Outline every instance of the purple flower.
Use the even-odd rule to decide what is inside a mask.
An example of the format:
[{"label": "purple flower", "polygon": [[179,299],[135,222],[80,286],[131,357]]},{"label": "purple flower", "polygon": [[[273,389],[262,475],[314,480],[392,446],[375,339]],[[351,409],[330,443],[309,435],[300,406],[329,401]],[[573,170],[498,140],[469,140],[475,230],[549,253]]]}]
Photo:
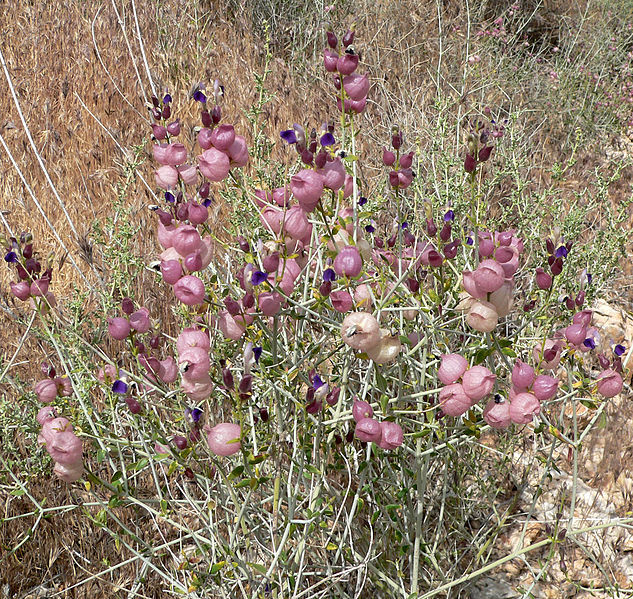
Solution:
[{"label": "purple flower", "polygon": [[315,391],[321,387],[325,384],[322,380],[318,374],[315,374],[313,380],[313,387]]},{"label": "purple flower", "polygon": [[587,338],[583,341],[583,345],[588,348],[592,350],[595,349],[596,345],[594,339],[592,338]]},{"label": "purple flower", "polygon": [[371,225],[367,225],[365,228],[366,232],[370,233],[374,233],[375,231],[375,227]]},{"label": "purple flower", "polygon": [[404,221],[401,226],[402,229],[404,229],[408,228],[408,222]]},{"label": "purple flower", "polygon": [[203,103],[203,104],[206,103],[206,97],[204,93],[199,89],[194,93],[193,98],[195,101]]},{"label": "purple flower", "polygon": [[173,194],[171,192],[167,191],[165,194],[165,200],[169,203],[171,203],[175,202],[175,198]]},{"label": "purple flower", "polygon": [[252,275],[251,280],[252,284],[256,286],[268,280],[268,273],[261,271],[255,271]]},{"label": "purple flower", "polygon": [[454,217],[454,212],[453,210],[449,210],[445,213],[444,217],[444,221],[446,222],[450,222],[454,221],[455,215]]},{"label": "purple flower", "polygon": [[188,406],[185,410],[185,417],[189,420],[194,423],[198,423],[200,419],[202,414],[202,410],[198,408],[188,408]]},{"label": "purple flower", "polygon": [[625,346],[621,344],[617,344],[614,348],[614,351],[615,355],[619,357],[623,355],[626,350]]},{"label": "purple flower", "polygon": [[16,253],[12,251],[10,251],[5,255],[4,260],[8,263],[15,263],[18,261]]},{"label": "purple flower", "polygon": [[471,236],[467,237],[466,242],[469,245],[473,245],[474,243],[474,242]]},{"label": "purple flower", "polygon": [[297,140],[296,134],[293,128],[289,130],[281,131],[280,135],[281,137],[286,143],[290,144],[294,144],[298,141]]},{"label": "purple flower", "polygon": [[562,245],[556,250],[555,255],[557,258],[561,257],[565,258],[568,254],[568,251],[566,247]]},{"label": "purple flower", "polygon": [[128,385],[124,382],[120,380],[117,380],[113,383],[112,390],[115,393],[122,394],[126,393],[128,389]]},{"label": "purple flower", "polygon": [[253,354],[256,362],[258,363],[262,353],[262,347],[256,346],[258,347],[253,347]]},{"label": "purple flower", "polygon": [[212,199],[210,198],[206,198],[202,203],[204,206],[208,208],[212,203]]},{"label": "purple flower", "polygon": [[588,273],[587,274],[587,284],[590,285],[592,280],[592,274]]},{"label": "purple flower", "polygon": [[172,102],[172,98],[170,94],[168,93],[164,95],[163,102],[164,104],[168,104]]},{"label": "purple flower", "polygon": [[323,135],[320,139],[320,144],[324,147],[330,146],[335,144],[335,140],[334,136],[330,133],[328,132]]},{"label": "purple flower", "polygon": [[332,282],[336,279],[336,275],[333,269],[332,268],[328,268],[324,271],[323,275],[324,281],[327,281]]},{"label": "purple flower", "polygon": [[358,205],[361,206],[365,205],[367,203],[368,199],[365,197],[363,197],[361,196],[358,201]]}]

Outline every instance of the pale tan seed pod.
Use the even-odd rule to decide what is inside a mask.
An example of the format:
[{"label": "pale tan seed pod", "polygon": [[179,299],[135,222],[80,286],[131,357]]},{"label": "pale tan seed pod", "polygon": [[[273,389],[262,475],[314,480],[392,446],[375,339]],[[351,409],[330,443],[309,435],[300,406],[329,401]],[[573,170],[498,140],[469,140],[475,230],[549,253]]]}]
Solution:
[{"label": "pale tan seed pod", "polygon": [[344,342],[354,349],[366,352],[378,344],[381,338],[379,325],[375,317],[369,313],[359,312],[354,312],[347,315],[344,320],[341,327],[341,334]]}]

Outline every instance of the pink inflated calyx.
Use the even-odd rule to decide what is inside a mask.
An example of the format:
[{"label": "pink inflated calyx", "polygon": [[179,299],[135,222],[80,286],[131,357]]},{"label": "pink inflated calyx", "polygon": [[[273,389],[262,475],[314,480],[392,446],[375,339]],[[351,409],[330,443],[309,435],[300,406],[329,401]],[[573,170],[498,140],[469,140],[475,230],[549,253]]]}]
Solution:
[{"label": "pink inflated calyx", "polygon": [[307,212],[312,212],[316,207],[323,192],[324,186],[323,177],[319,174],[312,170],[306,169],[300,171],[291,178],[290,186],[293,194],[298,201],[300,206]]},{"label": "pink inflated calyx", "polygon": [[202,244],[202,240],[198,231],[194,226],[185,224],[178,227],[174,232],[172,238],[172,246],[178,253],[183,258],[199,249],[200,251]]},{"label": "pink inflated calyx", "polygon": [[439,395],[439,406],[444,414],[448,416],[455,417],[459,416],[465,413],[472,407],[473,403],[471,399],[465,392],[461,383],[454,383],[441,388]]},{"label": "pink inflated calyx", "polygon": [[108,331],[111,337],[117,340],[123,340],[127,338],[131,331],[131,326],[129,322],[126,318],[120,317],[115,317],[108,320]]},{"label": "pink inflated calyx", "polygon": [[242,135],[236,135],[233,142],[227,151],[228,155],[230,158],[231,166],[242,167],[246,165],[249,159],[248,148],[246,140]]},{"label": "pink inflated calyx", "polygon": [[231,146],[234,142],[236,137],[233,125],[227,124],[223,124],[212,130],[210,138],[212,145],[219,150],[224,152],[228,151]]},{"label": "pink inflated calyx", "polygon": [[486,405],[483,412],[483,417],[487,424],[489,424],[492,428],[499,429],[507,428],[512,422],[510,415],[510,406],[509,402],[498,401],[495,399],[491,399]]},{"label": "pink inflated calyx", "polygon": [[329,297],[333,308],[338,312],[343,313],[347,312],[352,309],[354,304],[353,299],[350,293],[345,290],[338,290],[330,293]]},{"label": "pink inflated calyx", "polygon": [[193,327],[183,329],[183,330],[176,339],[176,348],[178,353],[181,354],[187,349],[194,347],[199,347],[205,350],[209,350],[210,346],[210,339],[208,334],[204,331]]},{"label": "pink inflated calyx", "polygon": [[458,354],[453,353],[442,355],[440,368],[438,370],[438,379],[445,385],[449,385],[456,382],[461,378],[468,368],[468,362],[464,357]]},{"label": "pink inflated calyx", "polygon": [[356,423],[355,432],[355,436],[360,440],[364,442],[369,442],[380,443],[382,436],[382,428],[379,422],[371,418],[363,418]]},{"label": "pink inflated calyx", "polygon": [[477,287],[487,293],[491,293],[500,288],[503,284],[505,276],[503,268],[497,261],[491,259],[483,260],[473,273],[473,277]]},{"label": "pink inflated calyx", "polygon": [[178,182],[178,177],[179,175],[177,170],[174,166],[165,165],[155,171],[155,181],[157,186],[162,189],[167,190],[175,188]]},{"label": "pink inflated calyx", "polygon": [[379,324],[374,316],[368,313],[360,312],[355,312],[347,315],[343,321],[341,328],[341,334],[344,342],[355,350],[365,351],[377,345],[380,341],[381,336]]},{"label": "pink inflated calyx", "polygon": [[384,421],[380,423],[381,429],[381,439],[378,444],[383,450],[392,450],[397,448],[402,445],[404,436],[402,428],[396,422]]},{"label": "pink inflated calyx", "polygon": [[480,332],[490,332],[494,330],[498,323],[498,314],[493,304],[484,300],[475,300],[470,307],[466,319],[467,324],[472,328]]},{"label": "pink inflated calyx", "polygon": [[512,421],[517,424],[527,424],[532,422],[533,418],[540,413],[540,403],[536,397],[530,393],[519,393],[512,398],[510,405],[510,417]]},{"label": "pink inflated calyx", "polygon": [[130,326],[138,333],[143,333],[147,332],[151,328],[151,324],[149,316],[149,311],[146,307],[141,307],[140,309],[132,313],[129,318]]},{"label": "pink inflated calyx", "polygon": [[558,379],[548,375],[537,375],[532,385],[532,392],[539,401],[544,401],[553,399],[556,395],[559,383]]},{"label": "pink inflated calyx", "polygon": [[335,272],[340,276],[344,276],[354,278],[360,275],[362,268],[362,260],[358,247],[349,245],[342,248],[337,255],[334,261],[333,267]]},{"label": "pink inflated calyx", "polygon": [[338,157],[333,160],[327,162],[322,169],[319,169],[318,173],[322,176],[323,186],[328,189],[336,191],[343,187],[346,175],[345,168],[340,158]]},{"label": "pink inflated calyx", "polygon": [[207,178],[212,181],[217,182],[221,181],[227,177],[230,169],[230,160],[227,154],[213,147],[211,147],[198,156],[199,168],[200,172]]},{"label": "pink inflated calyx", "polygon": [[611,398],[619,394],[623,388],[623,380],[621,374],[612,369],[605,369],[598,376],[597,387],[598,393],[599,393],[606,398]]},{"label": "pink inflated calyx", "polygon": [[199,381],[204,380],[208,377],[210,365],[210,360],[208,351],[200,347],[191,347],[186,349],[179,355],[178,366],[183,377],[192,381]]},{"label": "pink inflated calyx", "polygon": [[353,418],[357,422],[365,418],[372,418],[373,414],[373,410],[371,406],[368,402],[360,400],[354,400],[352,411]]},{"label": "pink inflated calyx", "polygon": [[462,377],[462,383],[464,391],[469,398],[474,402],[479,401],[488,395],[494,387],[496,376],[487,367],[480,366],[474,366],[467,370]]},{"label": "pink inflated calyx", "polygon": [[239,425],[230,423],[222,423],[210,428],[207,424],[203,429],[207,436],[208,445],[211,451],[217,455],[226,457],[239,452],[241,448],[241,444],[240,440],[241,434],[241,429]]},{"label": "pink inflated calyx", "polygon": [[205,295],[205,290],[204,283],[197,277],[193,275],[185,275],[176,282],[173,287],[176,298],[184,304],[190,306],[199,305],[203,303]]},{"label": "pink inflated calyx", "polygon": [[36,384],[34,389],[36,394],[39,401],[43,403],[49,403],[55,400],[57,396],[58,392],[57,386],[53,380],[49,378],[40,381]]},{"label": "pink inflated calyx", "polygon": [[534,370],[531,366],[520,360],[517,360],[513,368],[511,377],[514,388],[520,391],[526,391],[531,386],[535,379],[536,375]]}]

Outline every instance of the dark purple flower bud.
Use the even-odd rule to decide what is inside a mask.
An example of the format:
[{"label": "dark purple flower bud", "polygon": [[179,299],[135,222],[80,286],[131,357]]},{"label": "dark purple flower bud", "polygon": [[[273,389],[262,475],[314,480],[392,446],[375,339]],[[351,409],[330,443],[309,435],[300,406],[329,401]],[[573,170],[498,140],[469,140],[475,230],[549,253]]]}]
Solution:
[{"label": "dark purple flower bud", "polygon": [[415,237],[409,230],[405,230],[403,233],[403,243],[407,246],[412,246],[415,242]]},{"label": "dark purple flower bud", "polygon": [[536,282],[539,289],[543,290],[547,290],[551,288],[552,284],[552,276],[545,272],[543,268],[536,268]]},{"label": "dark purple flower bud", "polygon": [[150,342],[150,347],[153,349],[157,349],[160,347],[161,341],[161,337],[158,335],[156,335],[151,337]]},{"label": "dark purple flower bud", "polygon": [[248,310],[249,309],[254,306],[255,300],[253,293],[249,292],[247,292],[242,299],[242,304],[244,308]]},{"label": "dark purple flower bud", "polygon": [[393,166],[395,163],[396,158],[395,153],[390,151],[386,148],[383,148],[383,152],[382,159],[384,165],[387,166]]},{"label": "dark purple flower bud", "polygon": [[564,302],[568,310],[573,310],[575,309],[575,304],[573,298],[569,296],[567,296],[566,298],[565,296]]},{"label": "dark purple flower bud", "polygon": [[246,253],[250,252],[250,246],[248,242],[244,237],[240,235],[237,239],[238,244],[241,250],[242,251]]},{"label": "dark purple flower bud", "polygon": [[402,146],[403,141],[403,137],[402,132],[397,131],[399,132],[393,134],[392,137],[391,144],[392,142],[392,147],[397,150]]},{"label": "dark purple flower bud", "polygon": [[131,299],[127,297],[121,301],[121,307],[123,312],[128,315],[132,314],[134,311],[134,305]]},{"label": "dark purple flower bud", "polygon": [[452,230],[450,223],[446,222],[440,232],[440,239],[445,242],[446,242],[450,239]]},{"label": "dark purple flower bud", "polygon": [[151,112],[152,115],[155,120],[159,120],[162,119],[162,112],[158,109],[153,109]]},{"label": "dark purple flower bud", "polygon": [[244,375],[239,384],[238,388],[239,392],[243,394],[250,393],[252,390],[252,382],[253,378],[252,375]]},{"label": "dark purple flower bud", "polygon": [[597,357],[601,368],[606,369],[610,367],[610,362],[608,358],[603,353],[599,353]]},{"label": "dark purple flower bud", "polygon": [[128,385],[124,382],[120,380],[116,380],[113,384],[112,388],[112,392],[119,394],[125,394],[128,390]]},{"label": "dark purple flower bud", "polygon": [[327,132],[320,138],[320,142],[321,146],[326,147],[331,146],[335,144],[335,139],[332,133]]},{"label": "dark purple flower bud", "polygon": [[478,159],[480,162],[484,162],[488,160],[491,154],[493,147],[494,146],[485,146],[480,150],[478,155]]},{"label": "dark purple flower bud", "polygon": [[224,368],[222,371],[222,377],[224,386],[229,390],[232,390],[234,387],[234,381],[233,376],[229,368]]},{"label": "dark purple flower bud", "polygon": [[252,275],[251,280],[252,284],[256,286],[268,280],[268,274],[267,272],[259,271],[254,271]]},{"label": "dark purple flower bud", "polygon": [[443,251],[445,258],[451,260],[455,258],[457,254],[457,249],[461,243],[461,242],[458,238],[450,243],[444,246]]},{"label": "dark purple flower bud", "polygon": [[180,122],[178,119],[167,126],[167,130],[169,134],[175,137],[179,135],[181,131],[181,127]]},{"label": "dark purple flower bud", "polygon": [[332,406],[337,404],[338,402],[341,390],[340,387],[333,387],[331,391],[328,394],[326,398],[326,402]]},{"label": "dark purple flower bud", "polygon": [[219,105],[215,105],[212,110],[211,115],[211,117],[213,124],[217,124],[220,122],[221,118],[221,112],[222,114],[221,108]]},{"label": "dark purple flower bud", "polygon": [[280,135],[283,140],[287,143],[290,144],[295,144],[297,141],[296,135],[294,129],[291,129],[287,130],[281,131]]},{"label": "dark purple flower bud", "polygon": [[322,150],[316,155],[315,160],[315,166],[318,168],[322,168],[325,166],[327,159],[327,153],[323,150]]},{"label": "dark purple flower bud", "polygon": [[437,233],[437,227],[435,224],[433,219],[431,218],[432,219],[427,219],[426,223],[428,235],[433,238]]},{"label": "dark purple flower bud", "polygon": [[127,397],[126,399],[125,397],[125,402],[128,407],[128,408],[132,414],[139,414],[141,411],[141,406],[139,402],[134,398],[132,397]]},{"label": "dark purple flower bud", "polygon": [[465,158],[464,165],[464,170],[468,173],[472,173],[475,171],[476,167],[476,161],[474,157],[469,153],[467,153]]},{"label": "dark purple flower bud", "polygon": [[332,285],[330,281],[326,281],[320,285],[319,289],[319,293],[324,297],[328,297],[330,294],[332,289]]},{"label": "dark purple flower bud", "polygon": [[171,114],[171,108],[169,105],[165,105],[163,109],[161,114],[163,119],[167,119],[170,118]]},{"label": "dark purple flower bud", "polygon": [[315,154],[317,153],[318,145],[316,140],[314,139],[312,140],[311,140],[308,146],[308,150],[313,154]]},{"label": "dark purple flower bud", "polygon": [[559,257],[560,258],[556,258],[551,266],[551,269],[552,275],[556,276],[560,274],[562,272],[563,266],[563,259]]},{"label": "dark purple flower bud", "polygon": [[225,307],[231,316],[235,316],[241,312],[240,304],[235,300],[227,296],[224,300]]},{"label": "dark purple flower bud", "polygon": [[24,258],[24,259],[28,259],[32,258],[33,252],[33,244],[28,244],[23,247],[22,254]]},{"label": "dark purple flower bud", "polygon": [[260,408],[259,411],[259,415],[261,419],[264,423],[268,422],[269,418],[269,414],[267,409],[265,408]]},{"label": "dark purple flower bud", "polygon": [[333,49],[337,49],[338,41],[336,35],[331,31],[327,31],[326,36],[327,34],[327,42],[329,47]]},{"label": "dark purple flower bud", "polygon": [[407,169],[411,167],[413,159],[413,152],[408,153],[401,156],[399,161],[399,165],[401,169]]},{"label": "dark purple flower bud", "polygon": [[324,281],[332,282],[336,280],[336,275],[335,271],[331,268],[327,268],[323,273],[323,277]]},{"label": "dark purple flower bud", "polygon": [[304,149],[301,153],[301,158],[302,162],[306,165],[312,165],[314,161],[314,157],[313,153],[306,149]]},{"label": "dark purple flower bud", "polygon": [[615,357],[613,360],[613,368],[616,372],[621,373],[623,372],[623,368],[622,361],[620,357]]},{"label": "dark purple flower bud", "polygon": [[349,29],[344,35],[342,39],[342,43],[345,48],[346,48],[352,44],[354,40],[355,32],[351,29]]},{"label": "dark purple flower bud", "polygon": [[399,179],[398,174],[397,172],[392,170],[389,174],[389,183],[392,187],[397,188],[399,185]]},{"label": "dark purple flower bud", "polygon": [[555,247],[551,239],[547,238],[546,241],[546,247],[548,254],[552,255],[554,253],[555,249]]},{"label": "dark purple flower bud", "polygon": [[420,283],[415,279],[410,277],[405,282],[408,288],[412,293],[416,293],[418,292],[420,287]]},{"label": "dark purple flower bud", "polygon": [[198,192],[199,196],[204,199],[208,198],[210,191],[210,185],[208,181],[204,183],[203,183]]},{"label": "dark purple flower bud", "polygon": [[157,97],[153,95],[152,94],[151,99],[152,103],[155,108],[158,108],[160,105],[160,103]]},{"label": "dark purple flower bud", "polygon": [[387,243],[388,247],[392,248],[395,246],[397,239],[397,235],[394,233],[387,241]]},{"label": "dark purple flower bud", "polygon": [[316,414],[320,412],[322,408],[322,404],[323,405],[321,401],[314,400],[309,403],[308,403],[306,407],[306,411],[310,414]]},{"label": "dark purple flower bud", "polygon": [[380,249],[384,248],[384,240],[380,237],[375,237],[374,239],[374,243],[376,247]]},{"label": "dark purple flower bud", "polygon": [[172,224],[173,222],[173,218],[172,214],[163,210],[159,208],[156,212],[163,226],[168,226]]},{"label": "dark purple flower bud", "polygon": [[173,442],[177,449],[181,451],[185,449],[188,445],[188,441],[187,441],[186,437],[178,435],[177,435],[173,437]]},{"label": "dark purple flower bud", "polygon": [[524,304],[523,308],[524,312],[528,312],[532,310],[536,305],[536,301],[534,300],[532,300]]},{"label": "dark purple flower bud", "polygon": [[204,127],[211,127],[213,123],[213,121],[211,115],[206,109],[201,112],[201,117],[202,123]]},{"label": "dark purple flower bud", "polygon": [[575,303],[577,307],[581,307],[584,303],[585,299],[585,293],[582,289],[577,295],[575,299]]}]

